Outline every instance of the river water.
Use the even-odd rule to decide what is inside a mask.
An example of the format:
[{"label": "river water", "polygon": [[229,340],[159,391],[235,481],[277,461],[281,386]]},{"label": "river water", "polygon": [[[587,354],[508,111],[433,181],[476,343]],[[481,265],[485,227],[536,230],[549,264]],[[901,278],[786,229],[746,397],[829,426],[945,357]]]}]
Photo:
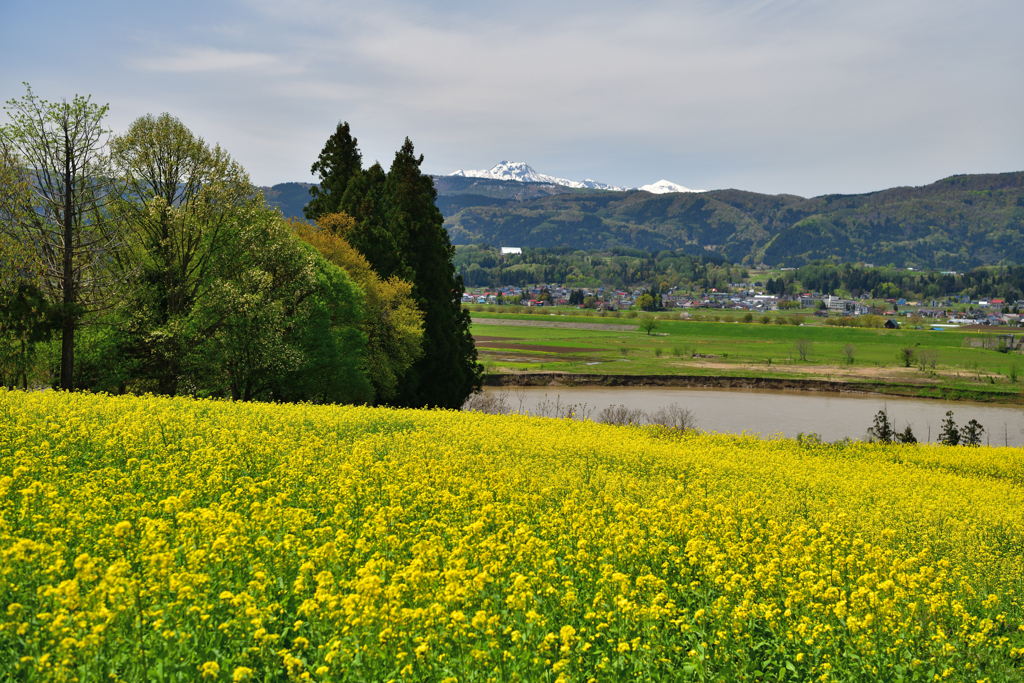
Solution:
[{"label": "river water", "polygon": [[552,416],[569,405],[586,406],[575,411],[596,420],[605,407],[622,405],[651,412],[674,403],[693,412],[699,429],[712,432],[757,434],[764,438],[780,435],[792,438],[801,433],[816,433],[827,441],[863,438],[879,410],[886,410],[891,424],[901,432],[908,423],[919,441],[937,441],[947,410],[953,410],[955,423],[961,427],[974,418],[986,429],[981,443],[996,446],[1024,446],[1024,412],[1020,407],[963,402],[818,392],[660,387],[584,387],[529,387],[513,388],[485,387],[485,394],[499,395],[505,390],[505,402],[512,410]]}]

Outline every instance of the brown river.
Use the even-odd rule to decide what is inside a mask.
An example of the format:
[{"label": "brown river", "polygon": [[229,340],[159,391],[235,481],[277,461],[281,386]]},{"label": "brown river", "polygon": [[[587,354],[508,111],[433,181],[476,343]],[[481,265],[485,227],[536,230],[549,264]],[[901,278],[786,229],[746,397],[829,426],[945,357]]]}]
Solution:
[{"label": "brown river", "polygon": [[550,416],[565,415],[567,406],[577,406],[576,415],[595,420],[604,408],[621,405],[650,412],[674,403],[693,412],[699,429],[710,432],[758,434],[762,439],[780,435],[792,438],[801,433],[816,433],[827,441],[864,438],[879,410],[886,410],[891,424],[901,432],[908,423],[919,441],[937,441],[947,410],[953,410],[955,423],[961,427],[974,418],[985,428],[982,445],[1024,447],[1024,410],[1017,406],[817,392],[659,387],[585,387],[485,387],[485,394],[498,396],[505,390],[504,399],[510,410]]}]

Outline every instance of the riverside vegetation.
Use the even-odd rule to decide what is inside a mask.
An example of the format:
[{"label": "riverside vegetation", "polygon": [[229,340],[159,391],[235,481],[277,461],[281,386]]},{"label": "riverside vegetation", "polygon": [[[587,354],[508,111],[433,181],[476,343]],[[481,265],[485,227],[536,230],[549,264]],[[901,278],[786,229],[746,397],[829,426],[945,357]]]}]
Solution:
[{"label": "riverside vegetation", "polygon": [[1024,458],[1017,449],[795,442],[516,416],[170,398],[0,391],[0,677],[30,681],[287,681],[566,681],[668,680],[1019,681],[1024,633]]}]

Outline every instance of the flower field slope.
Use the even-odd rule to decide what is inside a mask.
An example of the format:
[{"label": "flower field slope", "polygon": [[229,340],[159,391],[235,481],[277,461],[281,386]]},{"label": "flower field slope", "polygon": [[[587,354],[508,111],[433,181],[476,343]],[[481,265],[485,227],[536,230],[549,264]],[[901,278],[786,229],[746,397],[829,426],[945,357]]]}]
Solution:
[{"label": "flower field slope", "polygon": [[1024,610],[1024,456],[1016,449],[917,446],[827,445],[633,428],[513,416],[70,394],[0,392],[0,681],[128,681],[259,680],[387,681],[958,680],[1021,680]]}]

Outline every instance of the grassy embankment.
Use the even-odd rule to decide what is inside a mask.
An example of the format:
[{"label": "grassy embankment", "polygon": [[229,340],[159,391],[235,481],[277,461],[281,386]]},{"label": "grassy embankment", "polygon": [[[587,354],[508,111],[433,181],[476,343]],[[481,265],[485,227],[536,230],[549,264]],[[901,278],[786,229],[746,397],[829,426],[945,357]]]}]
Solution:
[{"label": "grassy embankment", "polygon": [[[810,317],[805,325],[791,325],[681,320],[664,316],[650,335],[638,328],[639,318],[579,315],[574,309],[541,309],[544,313],[519,314],[473,311],[473,334],[488,374],[559,372],[587,375],[644,375],[745,378],[842,382],[851,389],[898,395],[1011,403],[1021,403],[1024,362],[1017,353],[1004,353],[972,344],[1010,330],[993,328],[992,332],[832,327]],[[897,358],[903,349],[911,349],[915,358],[910,368]],[[852,351],[853,362],[847,362],[846,351]],[[585,328],[571,328],[574,323],[588,324]]]}]

